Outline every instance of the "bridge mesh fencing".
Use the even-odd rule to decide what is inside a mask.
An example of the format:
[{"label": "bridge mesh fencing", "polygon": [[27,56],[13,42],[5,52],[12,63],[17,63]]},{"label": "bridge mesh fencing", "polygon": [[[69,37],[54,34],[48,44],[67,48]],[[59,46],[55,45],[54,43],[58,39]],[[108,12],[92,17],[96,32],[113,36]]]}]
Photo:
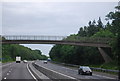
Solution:
[{"label": "bridge mesh fencing", "polygon": [[34,36],[30,35],[32,36],[28,35],[6,35],[2,36],[3,39],[1,40],[49,40],[62,41],[75,42],[80,42],[91,43],[89,42],[94,43],[109,43],[114,40],[113,38],[109,38],[97,37],[96,38],[90,37],[82,37],[76,36],[72,37],[62,36]]}]

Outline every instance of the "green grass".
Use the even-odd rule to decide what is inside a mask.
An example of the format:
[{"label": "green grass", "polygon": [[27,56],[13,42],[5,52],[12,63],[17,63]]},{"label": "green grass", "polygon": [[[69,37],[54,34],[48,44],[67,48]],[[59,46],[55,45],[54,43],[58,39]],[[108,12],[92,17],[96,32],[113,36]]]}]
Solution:
[{"label": "green grass", "polygon": [[[101,65],[90,65],[90,67],[100,68],[113,70],[118,70],[118,67],[117,62],[113,61],[114,62],[105,63]],[[118,75],[118,73],[110,72],[108,73],[111,74]],[[102,71],[96,70],[97,72],[101,72]]]},{"label": "green grass", "polygon": [[113,61],[113,62],[106,63],[99,65],[90,65],[90,67],[101,68],[105,69],[118,70],[118,67],[117,62]]},{"label": "green grass", "polygon": [[12,60],[8,60],[10,61],[2,61],[2,63],[13,62],[15,61]]},{"label": "green grass", "polygon": [[101,68],[114,70],[118,70],[118,66],[116,62],[112,62],[108,63],[105,63],[100,66]]},{"label": "green grass", "polygon": [[[113,61],[114,62],[106,63],[105,63],[101,65],[89,65],[89,67],[99,68],[108,69],[114,70],[118,70],[117,63]],[[118,75],[118,73],[110,72],[104,72],[106,73],[114,75]],[[77,67],[65,65],[62,66],[74,68],[79,68]],[[50,62],[54,64],[58,64],[60,63],[54,62]],[[95,70],[93,71],[100,72],[102,71],[96,70]]]}]

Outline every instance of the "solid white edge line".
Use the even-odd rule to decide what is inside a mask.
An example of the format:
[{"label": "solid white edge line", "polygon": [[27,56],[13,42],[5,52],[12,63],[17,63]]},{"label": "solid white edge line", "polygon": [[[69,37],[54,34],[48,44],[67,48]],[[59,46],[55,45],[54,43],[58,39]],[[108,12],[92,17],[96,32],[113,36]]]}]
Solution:
[{"label": "solid white edge line", "polygon": [[[95,74],[92,74],[95,76],[102,77],[110,79],[115,79],[117,78],[113,78],[106,76],[99,75]],[[63,68],[71,70],[74,70],[69,68],[64,67],[61,68]],[[76,69],[76,71],[77,71],[77,70]]]},{"label": "solid white edge line", "polygon": [[[110,79],[115,79],[117,78],[113,78],[111,77],[105,76],[94,74],[93,75],[95,76],[102,77]],[[69,68],[64,67],[61,68],[63,68],[71,70],[74,70]],[[77,70],[76,69],[76,71],[77,71]]]},{"label": "solid white edge line", "polygon": [[95,76],[102,77],[110,79],[116,79],[114,78],[113,78],[106,76],[99,75],[93,74]]},{"label": "solid white edge line", "polygon": [[76,78],[69,76],[60,72],[55,71],[51,69],[45,68],[47,67],[39,66],[41,67],[51,71],[56,73],[62,75],[71,79],[75,79],[76,81]]},{"label": "solid white edge line", "polygon": [[27,68],[32,77],[37,81],[38,81],[34,75],[32,73],[28,67],[28,63],[27,66]]},{"label": "solid white edge line", "polygon": [[[35,74],[39,77],[43,75],[45,74],[39,75],[37,73]],[[51,79],[49,78],[46,76],[48,80]]]}]

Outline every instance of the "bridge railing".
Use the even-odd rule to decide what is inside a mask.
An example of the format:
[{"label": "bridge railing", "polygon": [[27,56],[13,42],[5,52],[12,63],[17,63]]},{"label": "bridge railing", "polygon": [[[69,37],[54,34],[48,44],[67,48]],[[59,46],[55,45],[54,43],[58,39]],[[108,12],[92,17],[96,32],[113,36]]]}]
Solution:
[{"label": "bridge railing", "polygon": [[67,37],[63,36],[39,36],[25,35],[3,35],[5,36],[1,36],[5,38],[5,40],[61,40]]},{"label": "bridge railing", "polygon": [[107,44],[114,40],[113,38],[107,38],[95,37],[97,38],[89,37],[83,37],[75,36],[71,37],[63,36],[40,36],[26,35],[4,35],[1,37],[5,38],[2,40],[48,40],[61,41],[75,42],[91,43],[106,43]]},{"label": "bridge railing", "polygon": [[81,37],[75,36],[77,37],[69,37],[63,40],[70,41],[81,42],[85,43],[83,42],[88,43],[106,43],[107,44],[113,41],[115,39],[111,38],[110,38],[96,37],[92,38],[94,37]]}]

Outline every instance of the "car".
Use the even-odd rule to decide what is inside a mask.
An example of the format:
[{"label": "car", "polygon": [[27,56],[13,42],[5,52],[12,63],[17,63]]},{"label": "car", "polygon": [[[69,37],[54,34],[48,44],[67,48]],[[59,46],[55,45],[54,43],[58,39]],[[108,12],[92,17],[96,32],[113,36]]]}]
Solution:
[{"label": "car", "polygon": [[50,57],[49,59],[48,57],[47,61],[51,61]]},{"label": "car", "polygon": [[27,60],[23,60],[24,63],[27,63]]},{"label": "car", "polygon": [[47,61],[43,61],[44,64],[47,64]]},{"label": "car", "polygon": [[78,74],[84,75],[82,74],[88,74],[92,76],[92,69],[91,71],[90,67],[86,66],[80,66],[78,70]]}]

